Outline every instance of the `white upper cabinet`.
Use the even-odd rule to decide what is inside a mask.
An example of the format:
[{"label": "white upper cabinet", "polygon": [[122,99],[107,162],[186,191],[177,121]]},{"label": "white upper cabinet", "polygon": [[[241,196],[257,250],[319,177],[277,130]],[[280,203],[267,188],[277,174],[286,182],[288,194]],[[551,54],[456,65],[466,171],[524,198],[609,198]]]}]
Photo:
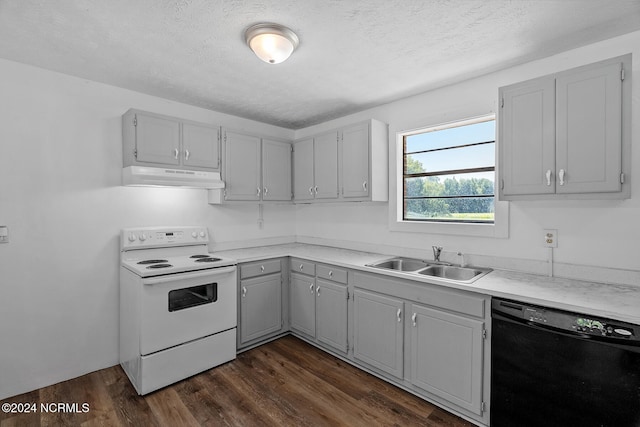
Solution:
[{"label": "white upper cabinet", "polygon": [[314,139],[310,138],[294,143],[293,162],[294,176],[293,180],[294,194],[295,201],[305,201],[312,200],[314,197],[313,189],[314,185]]},{"label": "white upper cabinet", "polygon": [[187,123],[183,123],[182,128],[183,152],[183,164],[188,167],[213,169],[218,170],[220,166],[219,133],[219,128],[199,124]]},{"label": "white upper cabinet", "polygon": [[294,185],[294,197],[296,201],[310,201],[316,199],[337,199],[338,195],[338,137],[337,132],[329,132],[315,137],[299,141],[294,144],[293,155],[294,173],[293,177]]},{"label": "white upper cabinet", "polygon": [[294,144],[294,198],[296,202],[327,201],[388,201],[388,132],[387,125],[376,120],[368,120],[302,140]]},{"label": "white upper cabinet", "polygon": [[500,118],[500,134],[503,188],[503,195],[520,194],[542,194],[555,192],[555,187],[550,185],[551,177],[555,170],[555,80],[552,76],[501,89],[501,97],[504,101]]},{"label": "white upper cabinet", "polygon": [[340,129],[341,136],[340,141],[341,145],[340,184],[342,188],[341,196],[344,200],[355,201],[388,201],[388,152],[389,148],[388,139],[388,126],[384,123],[374,119]]},{"label": "white upper cabinet", "polygon": [[224,201],[291,201],[291,143],[264,138],[257,136],[224,129],[224,164],[222,170],[225,183]]},{"label": "white upper cabinet", "polygon": [[345,198],[364,198],[368,197],[370,184],[369,179],[369,166],[370,162],[369,149],[369,128],[368,123],[362,123],[342,129],[341,134],[342,164],[341,170],[342,172],[342,196]]},{"label": "white upper cabinet", "polygon": [[123,152],[124,166],[136,165],[141,166],[169,167],[177,169],[188,169],[212,171],[218,171],[220,166],[219,157],[220,150],[219,133],[219,127],[202,123],[198,123],[167,116],[131,109],[124,114],[122,119],[123,131]]},{"label": "white upper cabinet", "polygon": [[314,138],[314,198],[319,199],[336,199],[338,196],[338,137],[336,132],[330,132],[318,136]]},{"label": "white upper cabinet", "polygon": [[258,137],[228,130],[224,130],[224,155],[223,178],[225,182],[225,200],[259,201],[261,196],[260,167],[261,163],[260,138]]},{"label": "white upper cabinet", "polygon": [[268,139],[262,139],[262,187],[263,185],[262,198],[265,201],[290,201],[292,197],[291,187],[292,177],[291,157],[292,147],[290,143]]},{"label": "white upper cabinet", "polygon": [[500,88],[499,93],[501,101],[499,133],[500,198],[504,200],[547,198],[624,198],[630,195],[628,185],[623,181],[630,168],[630,81],[624,77],[631,67],[630,56],[627,55],[525,82]]},{"label": "white upper cabinet", "polygon": [[618,62],[611,64],[604,64],[560,75],[556,80],[556,167],[558,171],[556,186],[556,193],[617,192],[621,190],[622,122],[622,62]]}]

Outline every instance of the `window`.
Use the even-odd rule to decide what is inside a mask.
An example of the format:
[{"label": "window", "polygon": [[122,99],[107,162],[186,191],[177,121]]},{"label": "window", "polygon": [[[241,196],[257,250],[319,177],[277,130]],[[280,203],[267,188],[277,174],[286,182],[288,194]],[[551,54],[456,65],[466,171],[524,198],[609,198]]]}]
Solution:
[{"label": "window", "polygon": [[485,117],[421,130],[403,135],[403,207],[402,216],[404,221],[427,222],[476,223],[493,224],[495,219],[495,197],[494,193],[495,173],[495,117]]}]

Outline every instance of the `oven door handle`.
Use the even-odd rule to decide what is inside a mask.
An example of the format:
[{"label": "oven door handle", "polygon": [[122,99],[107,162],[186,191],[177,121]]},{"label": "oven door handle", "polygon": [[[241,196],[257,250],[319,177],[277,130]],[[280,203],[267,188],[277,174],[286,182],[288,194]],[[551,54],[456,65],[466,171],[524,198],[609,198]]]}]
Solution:
[{"label": "oven door handle", "polygon": [[206,277],[218,276],[233,273],[237,270],[236,266],[231,266],[229,267],[224,267],[206,270],[207,271],[196,272],[188,273],[190,272],[181,273],[178,275],[171,275],[163,276],[155,278],[147,278],[143,279],[143,285],[154,285],[166,283],[171,282],[175,282],[176,280]]}]

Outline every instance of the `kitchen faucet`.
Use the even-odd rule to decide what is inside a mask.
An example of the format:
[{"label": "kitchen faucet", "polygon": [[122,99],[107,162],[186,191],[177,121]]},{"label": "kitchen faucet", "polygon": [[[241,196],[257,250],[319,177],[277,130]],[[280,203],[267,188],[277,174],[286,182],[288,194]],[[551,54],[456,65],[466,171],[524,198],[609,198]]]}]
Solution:
[{"label": "kitchen faucet", "polygon": [[434,258],[434,260],[437,263],[441,262],[440,261],[440,257],[443,247],[433,245],[435,246],[432,246]]}]

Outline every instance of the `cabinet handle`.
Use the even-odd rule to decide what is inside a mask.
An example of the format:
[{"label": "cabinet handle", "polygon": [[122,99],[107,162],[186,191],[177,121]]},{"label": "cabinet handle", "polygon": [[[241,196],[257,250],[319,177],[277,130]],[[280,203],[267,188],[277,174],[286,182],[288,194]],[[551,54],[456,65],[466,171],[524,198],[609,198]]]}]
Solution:
[{"label": "cabinet handle", "polygon": [[304,267],[302,263],[301,265],[300,263],[299,270],[302,271]]},{"label": "cabinet handle", "polygon": [[243,298],[246,297],[247,291],[246,287],[242,287],[242,296]]},{"label": "cabinet handle", "polygon": [[364,191],[366,192],[367,190],[367,181],[364,181],[362,185]]},{"label": "cabinet handle", "polygon": [[268,193],[268,189],[269,188],[265,187],[263,189],[263,194],[266,196]]},{"label": "cabinet handle", "polygon": [[560,171],[558,173],[559,181],[559,185],[563,186],[565,182],[564,181],[565,170],[564,169],[560,169]]},{"label": "cabinet handle", "polygon": [[316,293],[317,297],[320,297],[320,287],[318,286],[316,286]]},{"label": "cabinet handle", "polygon": [[257,188],[257,196],[259,197],[261,193],[261,190],[258,186]]},{"label": "cabinet handle", "polygon": [[310,283],[310,285],[309,289],[311,294],[315,293],[314,292],[313,285],[313,283]]},{"label": "cabinet handle", "polygon": [[412,317],[411,318],[413,327],[416,327],[417,325],[417,313],[413,313]]},{"label": "cabinet handle", "polygon": [[547,170],[545,174],[547,182],[547,186],[550,186],[551,184],[551,175],[552,171],[550,169],[548,170]]},{"label": "cabinet handle", "polygon": [[400,323],[402,320],[402,311],[399,307],[397,310],[397,315],[396,313],[397,319],[397,321]]},{"label": "cabinet handle", "polygon": [[331,277],[333,276],[333,272],[331,269],[328,274],[330,278]]},{"label": "cabinet handle", "polygon": [[179,151],[178,148],[174,148],[174,157],[177,161],[179,155]]},{"label": "cabinet handle", "polygon": [[262,273],[263,271],[264,273],[265,269],[264,264],[263,266],[262,264],[260,268]]},{"label": "cabinet handle", "polygon": [[185,149],[185,160],[188,160],[190,156],[190,153],[188,149]]},{"label": "cabinet handle", "polygon": [[310,195],[313,196],[313,187],[310,187],[309,190]]},{"label": "cabinet handle", "polygon": [[318,194],[318,186],[315,186],[314,190],[316,195]]}]

